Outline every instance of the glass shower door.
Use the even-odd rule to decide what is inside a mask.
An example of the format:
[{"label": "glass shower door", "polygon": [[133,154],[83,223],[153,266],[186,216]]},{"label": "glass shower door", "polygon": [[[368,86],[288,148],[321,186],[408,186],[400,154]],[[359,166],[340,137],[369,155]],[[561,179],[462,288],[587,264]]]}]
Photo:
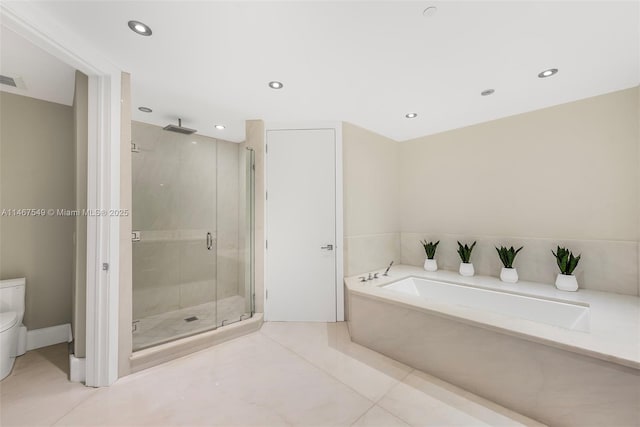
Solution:
[{"label": "glass shower door", "polygon": [[167,131],[155,125],[132,122],[133,149],[132,158],[133,202],[132,213],[134,235],[133,258],[133,350],[139,350],[250,318],[254,314],[253,265],[254,243],[254,152],[237,143],[196,135],[185,135]]},{"label": "glass shower door", "polygon": [[166,131],[157,126],[136,122],[132,122],[132,137],[135,147],[132,158],[133,281],[133,351],[139,350],[217,327],[217,250],[217,208],[216,179],[217,143],[214,139],[193,135],[184,135]]},{"label": "glass shower door", "polygon": [[[253,233],[254,217],[253,213],[254,183],[253,150],[246,149],[241,145],[219,140],[218,161],[218,228],[220,240],[218,242],[217,310],[218,326],[223,326],[250,318],[253,313]],[[230,175],[236,178],[229,179]]]},{"label": "glass shower door", "polygon": [[194,135],[185,137],[181,145],[182,150],[180,155],[181,185],[178,198],[178,228],[184,233],[181,237],[179,300],[180,304],[179,326],[175,339],[216,328],[217,304],[217,180],[216,168],[218,144],[215,139]]}]

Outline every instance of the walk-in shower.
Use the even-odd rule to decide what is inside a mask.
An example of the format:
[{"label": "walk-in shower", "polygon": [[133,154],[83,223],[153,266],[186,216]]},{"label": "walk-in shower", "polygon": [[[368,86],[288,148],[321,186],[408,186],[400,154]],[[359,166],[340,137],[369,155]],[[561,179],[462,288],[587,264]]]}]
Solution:
[{"label": "walk-in shower", "polygon": [[254,185],[253,150],[244,149],[244,145],[193,134],[168,132],[157,126],[132,121],[132,138],[135,149],[132,155],[133,287],[133,351],[139,350],[250,318],[254,314],[253,267],[253,199]]}]

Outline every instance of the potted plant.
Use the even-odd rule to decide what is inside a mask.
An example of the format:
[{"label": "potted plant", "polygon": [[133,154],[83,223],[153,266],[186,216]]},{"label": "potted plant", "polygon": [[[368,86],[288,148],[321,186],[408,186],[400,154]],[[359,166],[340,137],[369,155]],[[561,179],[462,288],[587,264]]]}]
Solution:
[{"label": "potted plant", "polygon": [[434,243],[424,240],[420,242],[424,248],[426,254],[426,258],[424,264],[424,269],[427,271],[438,271],[437,261],[434,257],[439,241]]},{"label": "potted plant", "polygon": [[463,276],[473,276],[475,272],[474,267],[470,260],[471,253],[477,242],[475,240],[471,246],[469,246],[458,241],[459,247],[457,251],[461,259],[461,263],[459,269],[459,274]]},{"label": "potted plant", "polygon": [[577,280],[573,273],[579,262],[581,255],[575,257],[571,251],[565,248],[558,246],[557,251],[552,253],[556,259],[557,264],[561,272],[556,278],[555,285],[559,290],[570,291],[578,291],[578,285]]},{"label": "potted plant", "polygon": [[500,275],[500,279],[504,282],[509,283],[517,283],[518,279],[518,275],[517,270],[513,267],[513,263],[517,254],[524,248],[522,247],[516,250],[513,246],[509,248],[502,246],[500,248],[496,248],[500,259],[504,266],[501,271]]}]

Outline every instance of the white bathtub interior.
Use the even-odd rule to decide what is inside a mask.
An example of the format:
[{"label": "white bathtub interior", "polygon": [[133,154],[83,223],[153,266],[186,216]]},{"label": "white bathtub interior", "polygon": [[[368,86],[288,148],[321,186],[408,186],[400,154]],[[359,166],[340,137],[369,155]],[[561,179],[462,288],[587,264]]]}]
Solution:
[{"label": "white bathtub interior", "polygon": [[589,304],[549,299],[541,297],[479,287],[414,277],[410,277],[384,286],[383,288],[415,296],[439,304],[448,304],[460,306],[551,325],[575,331],[588,332],[590,328],[589,315]]}]

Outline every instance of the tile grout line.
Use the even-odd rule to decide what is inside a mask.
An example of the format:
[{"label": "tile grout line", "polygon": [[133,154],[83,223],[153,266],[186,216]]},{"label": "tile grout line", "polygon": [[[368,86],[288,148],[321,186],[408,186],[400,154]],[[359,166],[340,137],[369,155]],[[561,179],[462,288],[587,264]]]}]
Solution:
[{"label": "tile grout line", "polygon": [[86,397],[82,398],[78,403],[71,408],[65,413],[54,421],[54,422],[49,425],[53,426],[58,425],[58,423],[81,405],[94,396],[99,390],[99,388],[95,388],[89,387],[83,384],[83,387],[93,389],[88,393],[87,393]]},{"label": "tile grout line", "polygon": [[372,409],[378,404],[374,403],[371,406],[365,410],[354,422],[349,425],[352,426],[353,426],[361,419]]},{"label": "tile grout line", "polygon": [[[306,362],[310,364],[319,370],[323,372],[355,392],[369,401],[373,402],[372,407],[378,404],[379,401],[383,398],[394,388],[400,383],[406,379],[409,375],[415,371],[415,369],[410,367],[410,369],[402,378],[397,380],[386,390],[384,394],[374,401],[353,388],[352,386],[346,383],[327,370],[318,365],[312,361],[306,358],[300,354],[281,343],[275,339],[262,332],[262,327],[258,332],[287,350]],[[367,411],[371,409],[370,407]]]},{"label": "tile grout line", "polygon": [[415,371],[415,369],[411,368],[404,377],[396,381],[382,396],[377,399],[371,407],[370,407],[362,414],[350,425],[353,426],[372,409],[375,407],[379,407],[383,411],[387,412],[392,416],[397,418],[408,425],[412,425],[408,421],[397,415],[382,407],[378,404],[385,396],[399,384],[405,380],[409,375]]},{"label": "tile grout line", "polygon": [[341,380],[332,374],[301,355],[278,341],[273,338],[262,332],[261,328],[258,332],[274,343],[281,347],[303,361],[310,365],[317,370],[323,373],[331,378],[349,389],[372,404],[358,416],[349,426],[352,426],[377,404],[375,401],[373,401],[356,390],[351,386],[345,383]]},{"label": "tile grout line", "polygon": [[375,405],[380,407],[383,410],[387,412],[391,415],[397,418],[406,424],[412,427],[412,425],[409,421],[398,414],[394,413],[383,407],[379,405],[379,402],[386,396],[395,388],[413,373],[417,370],[415,368],[411,368],[409,372],[406,375],[387,390],[387,392],[377,400]]},{"label": "tile grout line", "polygon": [[[468,393],[481,399],[486,400],[490,403],[524,418],[528,420],[526,421],[532,420],[536,423],[538,423],[542,426],[549,427],[534,419],[503,406],[495,402],[489,400],[460,388],[464,393]],[[493,409],[486,406],[484,404],[472,401],[472,402],[504,417],[509,419],[509,421],[513,421],[524,427],[529,426],[529,424],[525,424],[521,421],[514,419],[510,415],[506,415],[501,412],[497,412]],[[383,399],[381,398],[375,404],[390,414],[399,419],[410,426],[414,425],[408,420],[404,418],[401,414],[397,414],[377,404]],[[420,372],[425,373],[431,377],[432,375],[422,371],[416,369],[412,369],[400,382],[404,381],[411,373],[416,372]],[[393,388],[394,388],[400,383],[397,383]],[[439,380],[436,376],[435,378]],[[384,395],[388,394],[388,392]],[[463,398],[467,399],[466,397]]]},{"label": "tile grout line", "polygon": [[305,358],[301,355],[279,342],[273,338],[268,336],[260,331],[258,331],[268,339],[286,350],[294,355],[298,358],[310,365],[317,370],[321,372],[343,385],[362,397],[369,402],[370,402],[374,405],[377,404],[369,398],[365,396],[361,393],[332,374],[314,363]]},{"label": "tile grout line", "polygon": [[[416,369],[410,367],[411,369],[400,379],[395,382],[376,402],[377,405],[390,391],[396,387],[412,374]],[[394,360],[396,359],[391,359]]]}]

